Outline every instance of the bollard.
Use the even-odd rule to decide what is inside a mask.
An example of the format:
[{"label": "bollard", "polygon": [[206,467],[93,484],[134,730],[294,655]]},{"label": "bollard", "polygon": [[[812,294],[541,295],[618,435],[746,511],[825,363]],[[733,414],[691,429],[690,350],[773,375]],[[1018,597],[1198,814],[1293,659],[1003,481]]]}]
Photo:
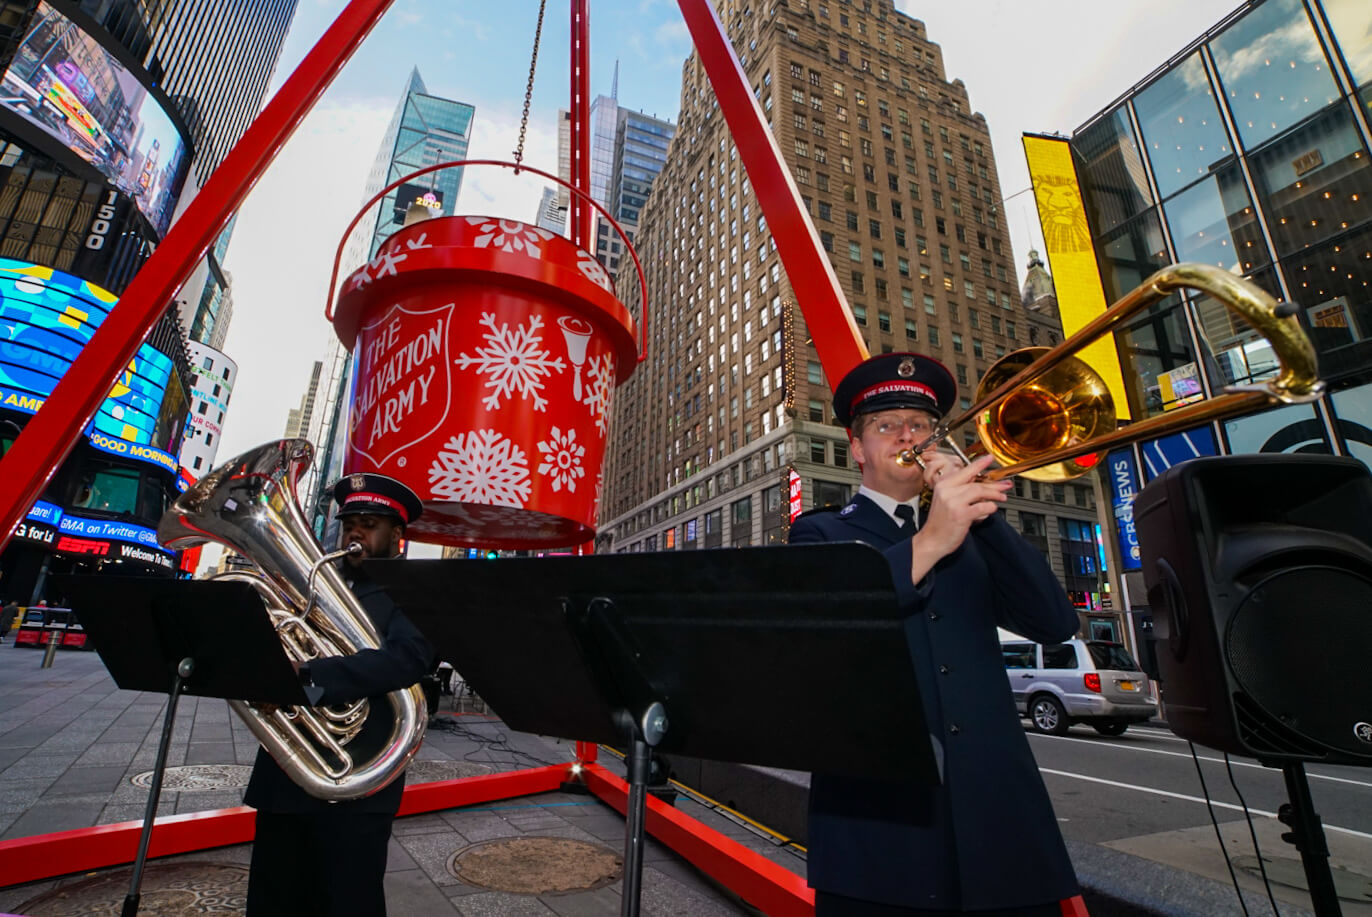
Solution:
[{"label": "bollard", "polygon": [[40,668],[48,668],[52,666],[61,639],[59,630],[48,630],[48,640],[43,659]]}]

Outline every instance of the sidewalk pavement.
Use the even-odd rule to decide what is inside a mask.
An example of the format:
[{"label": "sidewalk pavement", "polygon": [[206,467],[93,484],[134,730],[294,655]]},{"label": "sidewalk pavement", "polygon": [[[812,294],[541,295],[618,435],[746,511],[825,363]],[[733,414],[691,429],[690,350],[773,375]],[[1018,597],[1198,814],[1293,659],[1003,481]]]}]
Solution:
[{"label": "sidewalk pavement", "polygon": [[[142,819],[165,710],[165,695],[118,690],[95,652],[60,651],[52,668],[41,669],[42,652],[0,643],[0,840]],[[391,915],[560,915],[583,917],[619,914],[621,882],[605,877],[603,864],[623,852],[622,816],[593,796],[549,793],[397,819],[385,881]],[[1128,850],[1068,842],[1092,917],[1197,917],[1241,912],[1231,887],[1185,861],[1166,862],[1177,846],[1169,840],[1149,847],[1146,838]],[[223,701],[184,697],[178,708],[158,815],[183,814],[239,806],[258,743]],[[455,711],[447,696],[411,768],[410,784],[571,761],[573,745],[565,741],[511,732],[482,709]],[[142,885],[144,916],[240,911],[245,891],[250,844],[150,860]],[[645,848],[642,902],[644,915],[734,915],[759,913],[651,838]],[[118,913],[128,888],[128,867],[7,887],[5,864],[0,859],[0,914],[61,915]],[[676,807],[800,876],[805,874],[804,852],[707,803],[683,794]],[[541,893],[491,890],[511,882],[497,867],[515,862],[529,846],[543,845],[561,859],[551,875],[520,875]],[[1310,917],[1287,896],[1280,909],[1283,917]],[[1266,902],[1246,894],[1252,915],[1272,913]],[[1193,854],[1205,845],[1198,836]]]},{"label": "sidewalk pavement", "polygon": [[[40,669],[42,652],[0,643],[0,840],[142,819],[147,802],[146,779],[154,764],[164,716],[166,695],[118,690],[95,652],[59,651],[52,668]],[[566,915],[572,917],[619,914],[621,882],[597,880],[596,866],[623,853],[624,820],[594,796],[548,793],[396,820],[385,886],[392,917],[443,915]],[[238,806],[257,750],[256,740],[223,701],[183,697],[178,706],[158,815],[197,812]],[[441,710],[411,768],[410,784],[571,761],[572,743],[510,732],[494,717],[477,713],[459,715]],[[245,891],[250,844],[151,860],[144,875],[141,915],[241,911]],[[651,838],[645,848],[641,902],[644,915],[742,915],[758,913]],[[0,914],[51,915],[118,913],[128,889],[129,868],[6,887],[5,864],[0,860]],[[496,839],[538,840],[576,867],[528,880],[541,889],[581,878],[586,890],[531,894],[489,890],[474,882],[496,883],[502,845]],[[804,874],[804,854],[701,804],[679,797],[677,807],[796,873]],[[479,854],[453,863],[461,853]]]}]

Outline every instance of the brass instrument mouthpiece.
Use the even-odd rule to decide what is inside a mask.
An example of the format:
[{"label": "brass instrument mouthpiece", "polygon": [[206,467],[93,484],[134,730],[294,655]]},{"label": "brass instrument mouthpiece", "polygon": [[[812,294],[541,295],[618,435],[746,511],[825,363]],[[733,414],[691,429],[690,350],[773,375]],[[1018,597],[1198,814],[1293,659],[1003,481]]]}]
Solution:
[{"label": "brass instrument mouthpiece", "polygon": [[916,465],[923,467],[923,463],[920,457],[920,453],[915,450],[905,450],[898,454],[896,458],[896,463],[903,467],[908,467]]}]

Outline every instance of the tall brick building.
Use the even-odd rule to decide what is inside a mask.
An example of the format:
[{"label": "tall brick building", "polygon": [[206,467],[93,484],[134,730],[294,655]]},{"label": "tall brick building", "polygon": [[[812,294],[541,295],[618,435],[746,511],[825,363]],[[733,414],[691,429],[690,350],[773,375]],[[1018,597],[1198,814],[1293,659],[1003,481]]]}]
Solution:
[{"label": "tall brick building", "polygon": [[[800,475],[803,508],[846,501],[859,482],[844,429],[832,422],[832,382],[825,377],[790,285],[703,68],[694,53],[685,63],[678,130],[642,215],[636,244],[647,273],[651,300],[649,358],[617,392],[601,510],[600,549],[619,552],[780,543],[788,529],[790,472]],[[1006,352],[1057,337],[1021,305],[987,124],[972,108],[963,82],[946,78],[940,46],[931,41],[922,22],[896,11],[890,0],[721,0],[715,5],[766,114],[871,352],[917,350],[941,360],[955,373],[966,408],[982,371]],[[1098,601],[1093,494],[1089,482],[1050,486],[1020,480],[1008,518],[1044,550],[1083,610]]]}]

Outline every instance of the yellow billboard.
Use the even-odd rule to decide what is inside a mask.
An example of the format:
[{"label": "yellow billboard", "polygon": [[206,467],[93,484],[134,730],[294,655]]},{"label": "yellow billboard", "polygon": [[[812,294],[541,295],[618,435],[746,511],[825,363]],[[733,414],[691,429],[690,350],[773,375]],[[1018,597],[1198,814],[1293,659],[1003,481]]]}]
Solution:
[{"label": "yellow billboard", "polygon": [[[1024,134],[1023,141],[1064,333],[1070,336],[1105,311],[1107,307],[1086,215],[1067,140],[1060,138]],[[1101,375],[1114,400],[1117,414],[1121,420],[1130,419],[1129,405],[1113,335],[1108,334],[1080,350],[1077,355]]]}]

